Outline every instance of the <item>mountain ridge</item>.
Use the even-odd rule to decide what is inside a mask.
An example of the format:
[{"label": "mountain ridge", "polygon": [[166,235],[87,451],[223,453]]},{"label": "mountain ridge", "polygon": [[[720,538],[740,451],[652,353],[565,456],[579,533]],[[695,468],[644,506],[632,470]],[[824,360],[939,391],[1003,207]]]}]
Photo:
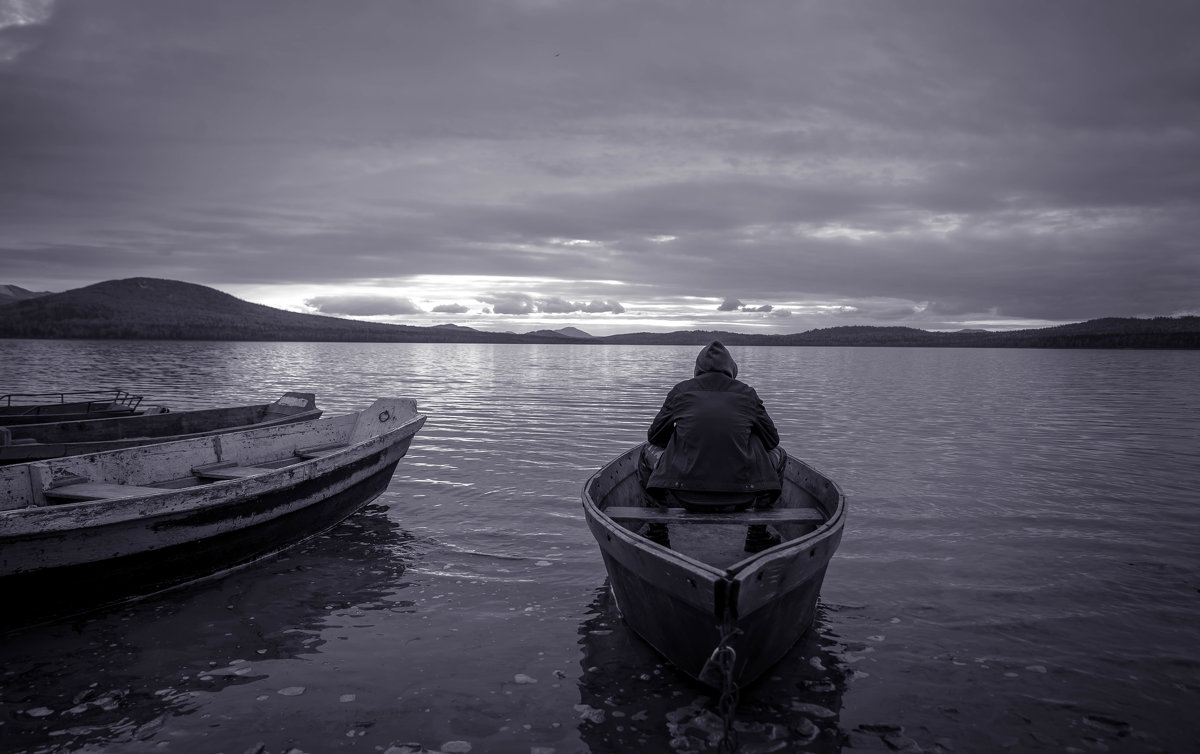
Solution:
[{"label": "mountain ridge", "polygon": [[102,282],[60,293],[33,294],[23,298],[0,297],[0,338],[63,339],[150,339],[296,341],[423,342],[701,345],[716,339],[729,345],[949,347],[1112,348],[1200,349],[1200,317],[1104,318],[1046,328],[1000,332],[972,330],[933,332],[910,327],[850,325],[816,329],[798,333],[771,335],[698,330],[594,336],[572,327],[519,334],[481,331],[458,325],[417,326],[363,322],[322,315],[291,312],[245,301],[204,285],[153,278],[132,278]]},{"label": "mountain ridge", "polygon": [[9,284],[0,284],[0,305],[13,301],[23,300],[48,295],[52,295],[48,292],[36,292],[30,291],[21,287]]}]

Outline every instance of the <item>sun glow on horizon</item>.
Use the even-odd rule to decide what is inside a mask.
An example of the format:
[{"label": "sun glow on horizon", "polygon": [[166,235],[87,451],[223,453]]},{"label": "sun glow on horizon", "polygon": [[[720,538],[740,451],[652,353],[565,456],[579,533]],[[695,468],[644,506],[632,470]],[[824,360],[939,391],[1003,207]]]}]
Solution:
[{"label": "sun glow on horizon", "polygon": [[567,280],[563,278],[465,275],[417,275],[404,278],[366,280],[354,283],[257,285],[222,285],[222,289],[242,299],[288,311],[379,323],[418,326],[455,325],[490,332],[525,332],[573,327],[598,336],[626,333],[713,330],[751,333],[786,334],[846,325],[904,326],[943,331],[973,328],[1003,330],[1053,326],[1061,322],[1007,319],[994,313],[979,312],[948,320],[939,316],[924,303],[893,299],[833,300],[802,299],[773,301],[769,306],[743,305],[730,309],[721,297],[689,295],[663,296],[654,292],[652,285],[611,280]]}]

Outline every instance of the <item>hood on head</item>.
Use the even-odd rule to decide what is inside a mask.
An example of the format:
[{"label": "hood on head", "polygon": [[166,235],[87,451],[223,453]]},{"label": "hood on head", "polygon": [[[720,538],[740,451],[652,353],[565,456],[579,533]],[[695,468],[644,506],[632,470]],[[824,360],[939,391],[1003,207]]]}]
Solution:
[{"label": "hood on head", "polygon": [[701,351],[697,358],[694,375],[698,376],[707,372],[721,372],[735,379],[737,375],[737,365],[723,344],[718,341],[713,341]]}]

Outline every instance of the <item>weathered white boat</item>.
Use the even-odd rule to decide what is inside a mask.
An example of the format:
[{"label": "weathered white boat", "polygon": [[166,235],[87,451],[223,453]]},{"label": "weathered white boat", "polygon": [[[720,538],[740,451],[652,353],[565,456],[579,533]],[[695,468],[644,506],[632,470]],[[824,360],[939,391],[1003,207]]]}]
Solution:
[{"label": "weathered white boat", "polygon": [[387,487],[398,462],[425,421],[410,398],[379,399],[363,411],[339,416],[0,468],[0,621],[12,626],[153,592],[234,568],[283,549],[330,528],[381,494]]},{"label": "weathered white boat", "polygon": [[[841,540],[845,520],[846,500],[836,483],[794,457],[788,457],[783,494],[772,509],[726,513],[691,513],[682,508],[658,508],[649,501],[638,479],[637,468],[641,449],[639,445],[610,462],[588,480],[582,494],[585,517],[603,555],[613,596],[626,623],[672,664],[697,680],[720,688],[724,683],[748,684],[781,659],[810,627],[828,564]],[[775,528],[780,543],[751,555],[744,550],[749,526]],[[666,524],[670,546],[654,542],[641,533],[648,524]]]},{"label": "weathered white boat", "polygon": [[113,389],[49,393],[0,395],[0,425],[10,425],[134,415],[148,411],[160,411],[160,407],[139,409],[143,397],[126,391]]},{"label": "weathered white boat", "polygon": [[0,464],[17,463],[113,450],[158,442],[164,442],[319,418],[322,412],[316,408],[314,393],[288,392],[272,403],[183,411],[40,423],[0,426]]}]

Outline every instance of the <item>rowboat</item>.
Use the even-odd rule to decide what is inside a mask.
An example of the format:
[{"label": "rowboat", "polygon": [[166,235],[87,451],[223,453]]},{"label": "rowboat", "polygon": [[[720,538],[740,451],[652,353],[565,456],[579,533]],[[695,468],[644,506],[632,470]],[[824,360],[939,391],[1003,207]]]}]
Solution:
[{"label": "rowboat", "polygon": [[157,442],[165,442],[227,432],[319,418],[322,412],[316,408],[314,393],[288,392],[272,403],[176,412],[120,416],[112,418],[92,419],[0,426],[0,464],[16,463],[112,450]]},{"label": "rowboat", "polygon": [[[582,500],[586,521],[600,548],[615,601],[624,621],[653,648],[688,676],[716,688],[749,684],[780,660],[811,626],[826,570],[842,536],[846,512],[845,498],[837,484],[794,456],[787,459],[783,494],[771,509],[725,513],[694,513],[681,508],[661,508],[648,498],[640,485],[637,470],[642,446],[634,447],[602,467],[584,486]],[[746,548],[748,527],[768,527],[767,534],[777,534],[778,544],[748,555]],[[645,536],[650,524],[667,526],[669,544],[661,544]]]},{"label": "rowboat", "polygon": [[279,551],[330,528],[380,495],[387,488],[398,462],[425,421],[410,398],[379,399],[364,410],[345,415],[17,465],[0,468],[0,614],[0,623],[25,624],[151,593],[226,571]]},{"label": "rowboat", "polygon": [[10,425],[134,415],[139,413],[163,411],[161,407],[138,409],[143,397],[123,390],[93,390],[68,392],[23,394],[17,393],[0,395],[0,425]]}]

